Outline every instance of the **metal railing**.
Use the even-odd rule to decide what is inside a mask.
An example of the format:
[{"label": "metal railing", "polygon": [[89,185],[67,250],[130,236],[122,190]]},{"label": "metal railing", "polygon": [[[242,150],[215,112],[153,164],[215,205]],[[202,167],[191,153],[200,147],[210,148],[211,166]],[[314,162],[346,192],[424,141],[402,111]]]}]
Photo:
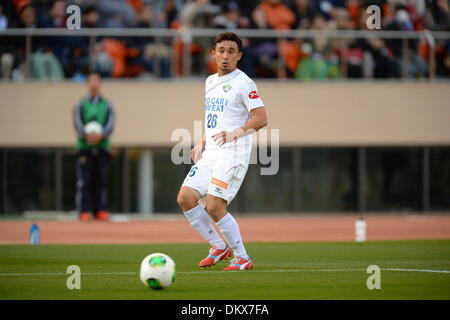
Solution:
[{"label": "metal railing", "polygon": [[[163,38],[168,38],[173,42],[178,39],[183,40],[183,57],[177,57],[183,59],[183,77],[191,76],[192,68],[190,47],[194,38],[213,38],[218,34],[224,32],[224,29],[193,29],[123,28],[119,29],[111,28],[88,28],[76,30],[71,30],[59,28],[39,28],[19,29],[13,28],[0,31],[0,37],[8,37],[15,36],[25,37],[25,76],[30,77],[32,42],[32,37],[73,36],[89,37],[89,43],[90,59],[91,63],[95,43],[99,37],[153,37],[156,43],[161,42]],[[450,32],[438,31],[408,31],[374,30],[369,31],[357,30],[284,30],[239,29],[234,30],[240,37],[249,38],[273,38],[280,42],[287,39],[312,39],[318,37],[340,40],[363,39],[402,39],[402,79],[408,79],[408,65],[410,50],[408,40],[426,40],[429,47],[429,78],[434,80],[436,72],[436,66],[435,45],[438,40],[450,41]],[[284,61],[279,57],[277,66],[284,67]],[[176,58],[173,50],[171,50],[171,61],[174,62]],[[341,66],[345,77],[345,61],[341,61]],[[342,45],[341,49],[346,50],[346,41],[341,41]],[[283,73],[279,73],[277,78],[284,78]]]}]

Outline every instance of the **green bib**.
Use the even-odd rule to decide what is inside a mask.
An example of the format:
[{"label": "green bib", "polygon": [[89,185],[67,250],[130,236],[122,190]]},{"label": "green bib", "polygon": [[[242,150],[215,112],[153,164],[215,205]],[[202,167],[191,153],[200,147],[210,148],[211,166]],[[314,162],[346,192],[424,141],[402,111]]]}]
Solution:
[{"label": "green bib", "polygon": [[[82,100],[82,115],[83,123],[86,124],[92,121],[98,122],[103,126],[105,126],[107,118],[108,108],[108,104],[106,100],[101,100],[97,103],[93,103],[88,99],[86,98]],[[110,143],[109,139],[102,140],[99,144],[95,145],[89,145],[84,138],[77,138],[76,149],[95,149],[97,148],[106,149],[110,147]]]}]

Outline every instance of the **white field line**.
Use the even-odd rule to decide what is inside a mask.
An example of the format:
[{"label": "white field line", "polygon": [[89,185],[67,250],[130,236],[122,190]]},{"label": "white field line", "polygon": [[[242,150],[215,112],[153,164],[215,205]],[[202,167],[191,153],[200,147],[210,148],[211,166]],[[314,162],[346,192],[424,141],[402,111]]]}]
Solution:
[{"label": "white field line", "polygon": [[[280,269],[276,269],[272,270],[252,270],[248,273],[297,273],[320,272],[345,272],[366,271],[366,269],[288,269],[284,270]],[[0,276],[6,277],[11,276],[65,276],[69,274],[62,272],[38,272],[36,273],[0,273]],[[436,273],[443,274],[450,274],[450,270],[442,270],[420,269],[413,269],[391,268],[381,268],[382,271],[412,272]],[[81,275],[91,275],[95,276],[100,275],[138,275],[138,272],[82,272]],[[193,271],[177,272],[177,274],[201,274],[205,273],[212,274],[222,274],[241,273],[239,272],[225,272],[221,270],[203,270],[199,271]]]},{"label": "white field line", "polygon": [[415,269],[408,269],[390,268],[385,268],[380,270],[392,271],[396,271],[413,272],[419,272],[436,273],[450,273],[450,270],[440,270],[422,269],[417,270]]}]

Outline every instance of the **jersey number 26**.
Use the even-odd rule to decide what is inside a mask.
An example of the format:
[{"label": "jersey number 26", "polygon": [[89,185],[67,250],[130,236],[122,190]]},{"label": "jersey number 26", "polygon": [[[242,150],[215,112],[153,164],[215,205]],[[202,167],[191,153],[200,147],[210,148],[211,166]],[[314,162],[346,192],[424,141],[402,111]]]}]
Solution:
[{"label": "jersey number 26", "polygon": [[215,128],[217,124],[217,114],[211,115],[213,114],[208,114],[207,117],[207,128]]}]

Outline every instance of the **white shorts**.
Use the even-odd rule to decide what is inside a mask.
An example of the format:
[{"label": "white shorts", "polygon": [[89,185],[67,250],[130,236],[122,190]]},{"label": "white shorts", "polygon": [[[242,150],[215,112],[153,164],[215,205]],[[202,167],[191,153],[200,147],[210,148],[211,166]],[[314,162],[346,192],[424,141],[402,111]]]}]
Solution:
[{"label": "white shorts", "polygon": [[231,154],[221,153],[223,154],[211,154],[203,156],[197,163],[192,166],[182,185],[197,190],[203,196],[209,194],[226,200],[228,204],[234,199],[245,177],[248,168],[249,160],[249,156],[238,156]]}]

